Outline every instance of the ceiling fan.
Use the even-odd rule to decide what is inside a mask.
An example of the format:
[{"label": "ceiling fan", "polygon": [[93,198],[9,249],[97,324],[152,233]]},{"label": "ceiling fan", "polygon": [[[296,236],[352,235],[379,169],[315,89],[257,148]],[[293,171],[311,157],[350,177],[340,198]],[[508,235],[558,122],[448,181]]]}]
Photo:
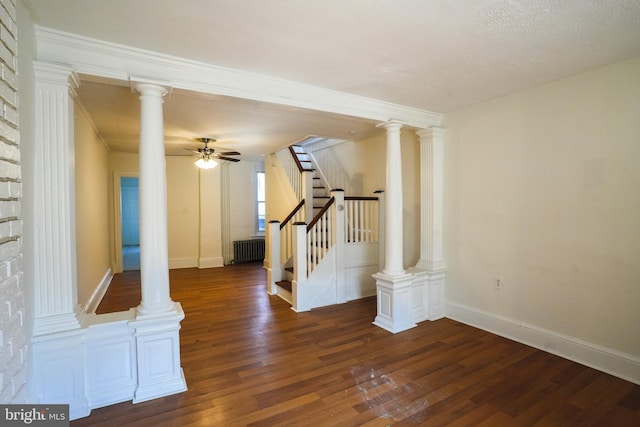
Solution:
[{"label": "ceiling fan", "polygon": [[219,160],[224,160],[234,162],[238,162],[241,160],[229,156],[241,155],[242,154],[236,151],[220,152],[216,152],[214,148],[208,146],[208,144],[217,141],[213,138],[203,137],[197,139],[204,144],[204,147],[196,150],[190,150],[186,148],[186,150],[193,151],[198,154],[198,160],[195,161],[196,166],[202,169],[211,169],[217,166]]}]

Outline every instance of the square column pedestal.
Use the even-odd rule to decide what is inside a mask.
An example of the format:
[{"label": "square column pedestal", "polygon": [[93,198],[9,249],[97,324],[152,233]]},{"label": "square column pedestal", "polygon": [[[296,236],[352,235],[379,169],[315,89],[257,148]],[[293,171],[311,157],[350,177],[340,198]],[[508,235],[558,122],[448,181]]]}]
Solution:
[{"label": "square column pedestal", "polygon": [[417,326],[413,319],[412,306],[412,286],[413,276],[409,274],[390,276],[381,272],[373,275],[373,277],[376,281],[377,295],[377,315],[373,323],[375,325],[393,333],[397,333]]},{"label": "square column pedestal", "polygon": [[139,316],[129,324],[135,328],[136,345],[138,364],[138,385],[134,395],[133,404],[185,391],[187,387],[183,371],[180,365],[180,349],[179,336],[180,322],[184,317],[184,313],[179,303],[175,303],[175,311],[155,315]]}]

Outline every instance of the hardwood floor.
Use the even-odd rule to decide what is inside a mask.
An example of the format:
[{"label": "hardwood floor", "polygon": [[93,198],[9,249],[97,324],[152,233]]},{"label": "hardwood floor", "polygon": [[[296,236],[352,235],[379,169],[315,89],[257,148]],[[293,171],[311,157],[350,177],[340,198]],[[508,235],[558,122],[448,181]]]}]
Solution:
[{"label": "hardwood floor", "polygon": [[[128,402],[93,410],[91,416],[71,422],[71,426],[264,426],[287,425],[314,426],[378,426],[399,425],[461,426],[640,426],[640,386],[532,348],[447,319],[421,323],[416,328],[394,335],[372,325],[376,310],[375,299],[367,299],[304,313],[294,313],[281,298],[266,295],[266,274],[259,263],[205,270],[189,269],[171,271],[171,292],[173,300],[180,301],[186,314],[180,334],[182,363],[189,388],[187,392],[134,405]],[[115,278],[98,312],[125,310],[139,303],[139,272],[127,272]]]}]

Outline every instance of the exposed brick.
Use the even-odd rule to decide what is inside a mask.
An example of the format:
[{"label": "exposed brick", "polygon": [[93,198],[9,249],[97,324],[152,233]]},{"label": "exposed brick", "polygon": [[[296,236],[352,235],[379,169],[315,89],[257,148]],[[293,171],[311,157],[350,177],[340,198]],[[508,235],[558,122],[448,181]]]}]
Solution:
[{"label": "exposed brick", "polygon": [[10,144],[0,141],[0,158],[12,161],[17,163],[20,159],[20,154],[19,147],[14,144]]},{"label": "exposed brick", "polygon": [[[13,20],[11,16],[5,7],[0,7],[0,22],[15,36],[17,32],[17,29],[15,25],[15,20]],[[3,4],[4,6],[4,1]]]},{"label": "exposed brick", "polygon": [[0,245],[0,259],[4,259],[16,256],[19,254],[20,248],[20,244],[16,241],[10,241],[4,243]]},{"label": "exposed brick", "polygon": [[18,113],[17,109],[7,104],[3,104],[2,109],[4,119],[8,122],[13,125],[17,125],[18,121]]},{"label": "exposed brick", "polygon": [[19,217],[21,210],[19,198],[22,194],[19,145],[20,141],[18,129],[19,115],[17,110],[18,94],[18,79],[16,70],[18,49],[15,0],[0,0],[0,221],[0,265],[0,403],[26,403],[27,399],[26,374],[27,346],[26,342],[27,336],[24,326],[24,317],[25,303],[22,288],[23,274],[22,270],[21,237],[23,230],[22,220],[13,219]]},{"label": "exposed brick", "polygon": [[[0,83],[0,98],[2,98],[6,104],[16,107],[17,105],[17,94],[15,90],[7,84],[7,82],[3,79]],[[0,44],[0,53],[1,49],[2,44]]]},{"label": "exposed brick", "polygon": [[[20,202],[16,200],[9,200],[1,201],[0,199],[0,218],[4,218],[19,217],[20,213]],[[2,170],[1,163],[0,161],[0,170]],[[4,259],[2,256],[0,259]]]},{"label": "exposed brick", "polygon": [[0,39],[7,47],[11,52],[14,56],[17,52],[17,41],[13,34],[4,27],[0,26]]},{"label": "exposed brick", "polygon": [[2,72],[2,80],[4,80],[11,89],[17,90],[18,80],[17,75],[14,70],[13,70],[9,67],[2,64],[1,70]]},{"label": "exposed brick", "polygon": [[14,181],[0,181],[0,199],[4,199],[17,198],[21,197],[21,183]]},{"label": "exposed brick", "polygon": [[13,384],[11,383],[6,387],[0,390],[0,402],[7,402],[12,401],[15,395],[13,388]]}]

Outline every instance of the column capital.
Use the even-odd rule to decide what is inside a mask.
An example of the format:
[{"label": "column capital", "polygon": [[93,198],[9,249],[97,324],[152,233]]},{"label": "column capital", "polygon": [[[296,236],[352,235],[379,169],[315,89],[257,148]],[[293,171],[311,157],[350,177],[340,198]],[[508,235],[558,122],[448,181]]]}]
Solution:
[{"label": "column capital", "polygon": [[377,128],[384,128],[388,131],[399,131],[402,127],[404,125],[402,122],[395,120],[388,120],[390,121],[382,122],[376,125]]},{"label": "column capital", "polygon": [[38,61],[34,61],[34,70],[35,80],[40,83],[62,86],[67,86],[70,92],[75,96],[75,89],[79,87],[80,79],[72,67],[64,64],[56,64],[48,62]]},{"label": "column capital", "polygon": [[428,127],[430,128],[419,129],[416,133],[420,138],[421,141],[429,138],[434,139],[443,137],[446,129],[439,127]]},{"label": "column capital", "polygon": [[171,89],[169,82],[164,81],[154,80],[131,76],[129,80],[132,90],[141,94],[142,95],[154,95],[162,97],[169,93]]}]

